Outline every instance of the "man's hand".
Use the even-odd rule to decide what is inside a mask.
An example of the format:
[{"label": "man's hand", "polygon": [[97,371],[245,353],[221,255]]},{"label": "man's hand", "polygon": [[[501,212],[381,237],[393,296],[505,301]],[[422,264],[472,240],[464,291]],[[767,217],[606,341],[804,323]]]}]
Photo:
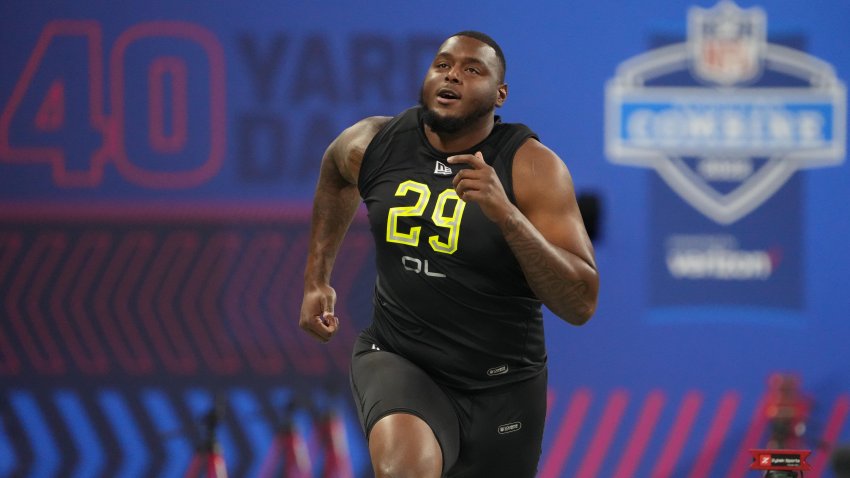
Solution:
[{"label": "man's hand", "polygon": [[334,289],[329,286],[322,286],[305,291],[300,314],[299,326],[305,331],[322,343],[327,343],[336,333],[339,327],[339,320],[334,314],[334,307],[336,296]]},{"label": "man's hand", "polygon": [[466,202],[472,202],[478,204],[486,216],[493,222],[500,223],[508,216],[513,206],[508,199],[501,182],[498,178],[494,169],[485,162],[481,152],[477,152],[473,155],[468,154],[452,156],[446,159],[449,164],[468,164],[471,169],[462,169],[454,176],[453,185],[460,199]]}]

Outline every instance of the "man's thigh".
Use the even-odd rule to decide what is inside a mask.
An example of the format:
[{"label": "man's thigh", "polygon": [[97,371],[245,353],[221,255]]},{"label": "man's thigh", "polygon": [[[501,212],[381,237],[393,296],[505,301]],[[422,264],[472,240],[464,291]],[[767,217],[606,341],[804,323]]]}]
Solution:
[{"label": "man's thigh", "polygon": [[443,389],[433,381],[431,377],[414,364],[399,355],[382,350],[376,345],[359,338],[355,344],[351,367],[351,386],[361,425],[368,439],[373,426],[382,418],[393,413],[407,413],[417,416],[427,423],[436,437],[442,452],[444,469],[451,467],[459,454],[460,432],[456,410]]},{"label": "man's thigh", "polygon": [[541,454],[546,410],[547,373],[545,369],[540,375],[528,380],[496,389],[468,394],[458,399],[461,409],[461,438],[460,455],[457,462],[446,476],[453,478],[489,477],[494,478],[534,478]]}]

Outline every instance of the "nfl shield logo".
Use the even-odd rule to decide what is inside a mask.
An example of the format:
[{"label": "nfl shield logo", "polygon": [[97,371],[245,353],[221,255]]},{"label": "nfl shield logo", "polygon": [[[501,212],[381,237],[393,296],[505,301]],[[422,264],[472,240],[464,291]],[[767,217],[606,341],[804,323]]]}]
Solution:
[{"label": "nfl shield logo", "polygon": [[761,70],[761,61],[766,43],[766,16],[763,10],[756,8],[743,10],[730,1],[722,1],[711,9],[693,8],[689,14],[688,27],[692,46],[693,72],[697,77],[726,86],[743,83],[753,79],[758,76]]}]

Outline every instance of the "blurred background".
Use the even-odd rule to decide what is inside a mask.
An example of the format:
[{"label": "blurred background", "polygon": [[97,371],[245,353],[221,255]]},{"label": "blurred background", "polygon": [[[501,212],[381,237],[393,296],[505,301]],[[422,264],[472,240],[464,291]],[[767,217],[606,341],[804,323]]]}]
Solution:
[{"label": "blurred background", "polygon": [[423,74],[443,38],[462,29],[484,30],[500,43],[507,57],[508,102],[499,112],[505,121],[526,123],[569,165],[595,247],[601,278],[600,306],[593,320],[579,329],[545,315],[550,365],[549,413],[540,466],[540,477],[752,477],[750,449],[772,447],[810,449],[808,477],[831,477],[836,448],[850,442],[850,290],[847,286],[850,184],[846,155],[847,112],[846,83],[850,77],[850,2],[837,0],[579,2],[227,1],[2,1],[0,11],[0,477],[62,477],[207,476],[211,462],[219,476],[371,477],[366,448],[349,395],[347,373],[352,340],[369,319],[374,271],[371,237],[362,210],[352,226],[333,275],[342,330],[331,344],[320,346],[297,329],[312,196],[322,151],[341,130],[367,115],[394,115],[416,102]]}]

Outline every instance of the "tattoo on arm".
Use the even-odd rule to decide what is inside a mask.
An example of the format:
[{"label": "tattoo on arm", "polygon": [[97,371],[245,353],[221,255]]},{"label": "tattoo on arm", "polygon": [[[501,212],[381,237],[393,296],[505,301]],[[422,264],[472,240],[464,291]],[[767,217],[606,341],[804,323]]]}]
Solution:
[{"label": "tattoo on arm", "polygon": [[520,265],[531,288],[552,312],[571,323],[581,323],[593,313],[593,302],[588,297],[590,287],[586,280],[579,275],[578,269],[586,266],[585,261],[573,254],[551,244],[521,216],[511,216],[503,226],[504,235]]}]

